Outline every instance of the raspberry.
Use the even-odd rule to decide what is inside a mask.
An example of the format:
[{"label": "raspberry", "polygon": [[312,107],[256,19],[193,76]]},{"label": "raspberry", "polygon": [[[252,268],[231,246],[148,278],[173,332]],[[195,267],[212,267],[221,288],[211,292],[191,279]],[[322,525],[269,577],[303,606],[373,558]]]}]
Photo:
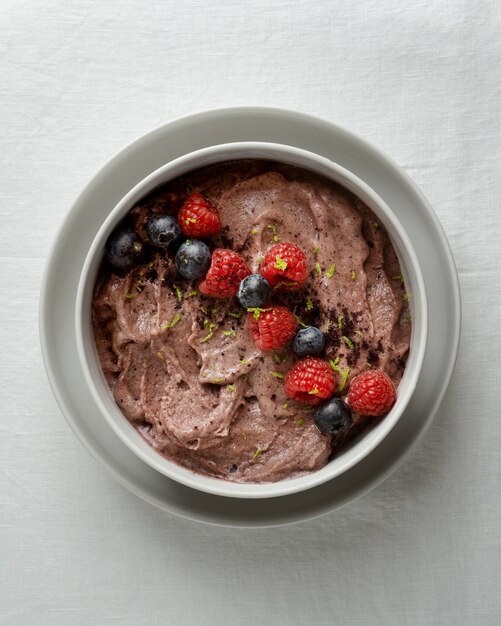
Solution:
[{"label": "raspberry", "polygon": [[266,253],[260,268],[260,272],[268,281],[272,287],[279,289],[287,289],[292,290],[300,288],[307,279],[307,263],[305,254],[299,247],[291,243],[280,243],[271,247]]},{"label": "raspberry", "polygon": [[396,400],[396,389],[391,379],[383,371],[367,371],[355,377],[351,383],[348,395],[348,402],[353,411],[366,416],[380,416],[389,412]]},{"label": "raspberry", "polygon": [[247,316],[247,327],[255,343],[256,347],[262,350],[275,350],[283,346],[294,336],[296,329],[296,322],[294,316],[286,307],[280,306],[276,306],[262,310],[260,309],[255,309],[255,314],[249,312]]},{"label": "raspberry", "polygon": [[288,397],[302,404],[316,405],[329,398],[333,395],[335,387],[335,381],[333,371],[328,362],[322,359],[313,357],[307,357],[297,362],[288,373],[285,378],[285,392]]},{"label": "raspberry", "polygon": [[199,286],[200,292],[206,295],[218,298],[224,298],[234,296],[238,291],[241,280],[252,273],[242,257],[233,251],[228,249],[217,249],[213,251],[211,265],[203,281],[201,281]]},{"label": "raspberry", "polygon": [[199,193],[192,193],[186,200],[179,211],[177,219],[184,235],[188,237],[197,238],[205,238],[217,234],[221,228],[221,224],[217,209]]}]

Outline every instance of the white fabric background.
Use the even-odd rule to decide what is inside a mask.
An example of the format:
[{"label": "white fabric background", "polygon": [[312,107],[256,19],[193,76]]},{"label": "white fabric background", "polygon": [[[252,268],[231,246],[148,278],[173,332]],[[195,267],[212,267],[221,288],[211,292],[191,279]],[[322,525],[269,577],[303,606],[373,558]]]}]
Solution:
[{"label": "white fabric background", "polygon": [[[501,623],[500,578],[500,417],[501,292],[499,272],[501,229],[501,6],[498,0],[375,0],[357,3],[325,0],[214,0],[79,0],[3,0],[0,4],[0,260],[0,394],[0,625],[162,624],[182,625],[439,624],[492,625]],[[84,184],[121,147],[153,127],[178,116],[213,107],[245,104],[284,106],[316,114],[345,126],[373,141],[400,162],[422,188],[441,219],[455,254],[463,293],[464,323],[461,353],[453,381],[434,425],[403,467],[374,492],[324,518],[284,529],[250,531],[215,528],[184,521],[155,510],[123,489],[83,450],[58,410],[44,375],[38,340],[37,315],[40,280],[48,248],[65,213]]]}]

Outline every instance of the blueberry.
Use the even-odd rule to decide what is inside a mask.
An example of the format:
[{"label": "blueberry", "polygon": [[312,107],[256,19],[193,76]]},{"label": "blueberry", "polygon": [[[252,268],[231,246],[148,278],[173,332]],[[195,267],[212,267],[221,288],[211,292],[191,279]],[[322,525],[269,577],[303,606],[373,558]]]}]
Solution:
[{"label": "blueberry", "polygon": [[317,408],[314,413],[314,418],[317,426],[322,433],[333,435],[337,435],[347,430],[352,425],[352,412],[349,406],[340,398],[332,398]]},{"label": "blueberry", "polygon": [[181,229],[177,221],[174,217],[167,215],[154,215],[146,222],[146,231],[149,241],[154,245],[159,247],[166,248],[172,243],[176,241],[181,235]]},{"label": "blueberry", "polygon": [[143,255],[143,243],[137,233],[130,228],[122,227],[118,227],[109,237],[106,244],[106,252],[109,262],[115,267],[119,269],[128,269],[139,263]]},{"label": "blueberry", "polygon": [[182,276],[188,279],[195,279],[204,275],[207,271],[211,262],[211,254],[209,248],[204,242],[197,240],[188,240],[179,247],[175,257],[175,262],[177,269]]},{"label": "blueberry", "polygon": [[238,293],[238,298],[241,305],[245,308],[259,308],[265,305],[269,295],[270,290],[270,286],[267,280],[259,274],[252,274],[243,279],[240,283]]},{"label": "blueberry", "polygon": [[319,355],[325,347],[325,338],[323,333],[317,328],[312,326],[305,327],[297,332],[294,338],[292,347],[294,352],[299,356]]}]

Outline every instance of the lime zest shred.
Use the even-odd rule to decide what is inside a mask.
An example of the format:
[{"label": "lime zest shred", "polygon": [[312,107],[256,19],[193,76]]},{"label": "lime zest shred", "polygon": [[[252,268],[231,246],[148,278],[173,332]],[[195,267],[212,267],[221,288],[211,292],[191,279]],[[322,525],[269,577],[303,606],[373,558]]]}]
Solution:
[{"label": "lime zest shred", "polygon": [[319,392],[318,388],[316,387],[311,390],[307,392],[310,395],[317,395]]},{"label": "lime zest shred", "polygon": [[402,282],[404,282],[404,278],[402,274],[398,274],[400,275],[391,276],[391,279],[395,281]]},{"label": "lime zest shred", "polygon": [[408,302],[410,297],[408,292],[407,294],[407,292],[403,294],[402,299],[404,302]]},{"label": "lime zest shred", "polygon": [[222,333],[225,337],[226,336],[236,337],[237,335],[236,331],[232,329],[228,330],[223,330]]},{"label": "lime zest shred", "polygon": [[176,284],[173,284],[173,289],[175,290],[177,298],[179,302],[182,302],[183,296],[181,288]]},{"label": "lime zest shred", "polygon": [[275,352],[274,354],[273,352],[273,358],[277,364],[281,364],[282,360],[282,359],[279,354]]},{"label": "lime zest shred", "polygon": [[245,365],[249,362],[244,358],[243,358],[241,359],[240,360],[240,364]]},{"label": "lime zest shred", "polygon": [[211,315],[213,315],[213,316],[217,314],[219,310],[219,307],[216,306],[211,308]]},{"label": "lime zest shred", "polygon": [[347,337],[346,336],[342,336],[342,338],[344,342],[350,349],[354,349],[354,345],[351,340]]},{"label": "lime zest shred", "polygon": [[257,235],[258,234],[258,230],[255,228],[254,227],[251,231],[252,236],[253,235]]},{"label": "lime zest shred", "polygon": [[341,331],[344,325],[344,319],[345,319],[343,315],[340,315],[338,318],[338,329]]},{"label": "lime zest shred", "polygon": [[258,447],[254,453],[252,458],[254,462],[255,461],[256,461],[262,452],[262,450]]},{"label": "lime zest shred", "polygon": [[352,281],[355,281],[356,279],[356,273],[353,269],[351,272],[351,277]]},{"label": "lime zest shred", "polygon": [[192,297],[197,295],[197,291],[193,289],[186,295],[187,298]]},{"label": "lime zest shred", "polygon": [[315,268],[316,272],[320,275],[322,274],[322,270],[320,265],[318,261],[315,264]]},{"label": "lime zest shred", "polygon": [[380,227],[380,224],[376,221],[375,222],[374,220],[373,225],[376,230]]},{"label": "lime zest shred", "polygon": [[257,307],[250,307],[252,308],[247,308],[247,311],[252,314],[255,320],[259,320],[261,313],[265,312],[268,309],[265,309]]},{"label": "lime zest shred", "polygon": [[313,303],[310,297],[306,301],[306,310],[309,311],[313,309]]},{"label": "lime zest shred", "polygon": [[129,299],[129,300],[133,298],[133,294],[130,292],[129,291],[126,295],[126,298]]},{"label": "lime zest shred", "polygon": [[283,405],[283,409],[286,410],[288,410],[289,406],[287,402],[286,401]]},{"label": "lime zest shred", "polygon": [[330,318],[328,320],[327,318],[325,333],[328,334],[333,324],[333,322]]},{"label": "lime zest shred", "polygon": [[307,326],[299,317],[296,313],[293,313],[293,315],[296,321],[301,327],[306,328],[307,328]]},{"label": "lime zest shred", "polygon": [[412,320],[412,316],[409,314],[403,319],[403,323],[406,324],[410,324]]},{"label": "lime zest shred", "polygon": [[320,252],[321,246],[319,245],[320,246],[316,246],[312,251],[313,255],[315,255],[315,256]]},{"label": "lime zest shred", "polygon": [[304,425],[305,421],[303,418],[300,418],[295,420],[295,425],[299,427]]},{"label": "lime zest shred", "polygon": [[344,389],[350,370],[348,366],[342,371],[338,364],[340,359],[337,356],[335,360],[329,359],[329,363],[333,370],[340,375],[341,379],[339,386],[339,391],[342,391]]},{"label": "lime zest shred", "polygon": [[206,307],[201,306],[200,309],[206,316],[208,313],[208,309],[207,311]]},{"label": "lime zest shred", "polygon": [[179,322],[182,318],[182,313],[177,313],[174,317],[170,322],[166,322],[160,326],[163,331],[171,328],[174,328]]},{"label": "lime zest shred", "polygon": [[274,268],[283,271],[285,271],[287,267],[287,262],[277,255],[275,259],[275,261]]},{"label": "lime zest shred", "polygon": [[207,335],[201,339],[200,339],[199,343],[203,343],[207,342],[213,338],[215,325],[207,320],[209,322],[208,325],[205,324],[206,320],[204,320],[204,327],[208,327],[209,331]]},{"label": "lime zest shred", "polygon": [[259,266],[264,260],[264,256],[260,255],[256,258],[256,261]]},{"label": "lime zest shred", "polygon": [[271,371],[270,374],[275,378],[280,379],[284,379],[285,375],[285,374],[282,373],[277,371]]},{"label": "lime zest shred", "polygon": [[231,311],[227,313],[231,317],[238,319],[243,315],[243,311],[241,311],[235,312]]},{"label": "lime zest shred", "polygon": [[332,263],[329,268],[326,272],[326,274],[325,274],[328,279],[331,279],[335,273],[336,265],[335,263]]},{"label": "lime zest shred", "polygon": [[230,391],[235,392],[236,390],[235,386],[232,384],[228,384],[227,387]]},{"label": "lime zest shred", "polygon": [[274,242],[278,243],[280,240],[280,236],[279,238],[278,231],[276,225],[272,224],[270,224],[266,227],[273,232],[274,236],[273,238]]},{"label": "lime zest shred", "polygon": [[187,224],[192,223],[197,223],[197,219],[195,218],[187,217],[185,220],[186,225]]},{"label": "lime zest shred", "polygon": [[356,330],[355,329],[354,334],[356,334],[363,338],[363,334],[360,330]]},{"label": "lime zest shred", "polygon": [[219,378],[215,378],[210,381],[214,384],[219,384],[224,382],[224,378],[223,378],[217,377]]}]

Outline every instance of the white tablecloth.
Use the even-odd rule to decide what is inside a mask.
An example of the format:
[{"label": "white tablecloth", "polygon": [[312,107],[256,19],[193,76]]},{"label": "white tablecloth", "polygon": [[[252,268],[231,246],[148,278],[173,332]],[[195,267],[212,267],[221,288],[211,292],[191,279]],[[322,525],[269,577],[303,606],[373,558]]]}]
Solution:
[{"label": "white tablecloth", "polygon": [[[2,401],[0,441],[0,625],[118,624],[223,625],[437,624],[492,625],[501,623],[500,578],[500,490],[501,220],[501,6],[498,0],[375,0],[358,2],[290,0],[185,0],[49,0],[4,0],[0,6],[0,218],[0,390]],[[83,450],[58,410],[46,380],[38,342],[37,315],[40,280],[48,248],[65,213],[84,184],[119,148],[153,127],[181,115],[208,108],[245,104],[282,106],[307,111],[346,126],[374,142],[400,162],[422,188],[441,219],[454,252],[462,284],[464,315],[462,346],[456,372],[435,424],[399,471],[372,493],[326,517],[288,528],[250,531],[218,528],[187,522],[156,510],[123,489]]]}]

